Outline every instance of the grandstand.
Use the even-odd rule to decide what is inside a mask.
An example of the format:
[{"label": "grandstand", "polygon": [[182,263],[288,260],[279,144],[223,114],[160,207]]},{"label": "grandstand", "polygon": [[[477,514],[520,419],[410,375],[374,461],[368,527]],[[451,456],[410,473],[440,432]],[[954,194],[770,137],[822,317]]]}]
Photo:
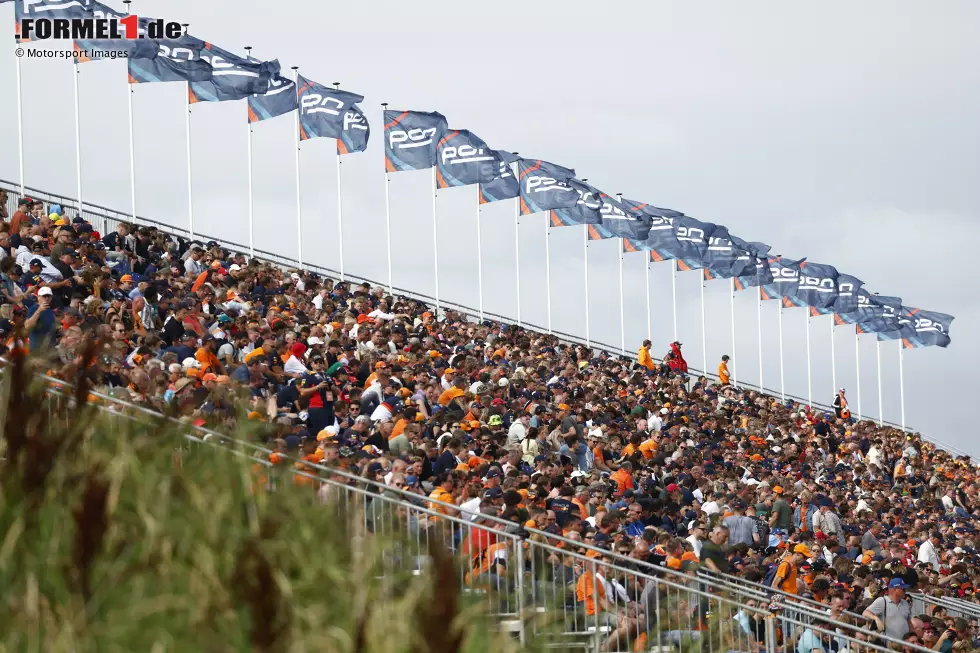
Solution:
[{"label": "grandstand", "polygon": [[[415,539],[438,538],[459,554],[461,584],[519,638],[538,627],[540,615],[559,615],[555,645],[626,651],[697,645],[713,650],[942,650],[947,640],[966,650],[975,648],[980,607],[972,597],[978,573],[976,465],[965,454],[889,424],[843,419],[828,408],[759,388],[722,386],[718,377],[657,359],[648,369],[609,346],[524,325],[441,301],[444,312],[433,316],[430,298],[396,288],[392,297],[376,284],[265,252],[249,261],[243,246],[199,235],[200,254],[182,230],[143,219],[127,234],[127,215],[86,203],[80,219],[69,199],[29,189],[39,221],[57,205],[62,215],[48,228],[28,222],[26,256],[12,247],[9,259],[41,262],[39,271],[1,267],[9,298],[3,324],[8,352],[38,340],[35,302],[61,302],[46,334],[57,353],[52,375],[71,380],[75,353],[86,331],[105,340],[98,405],[131,416],[165,410],[185,419],[193,446],[230,446],[266,469],[269,489],[286,482],[308,485],[318,498],[343,497],[375,531],[398,526]],[[267,427],[262,442],[236,441],[235,420],[244,412]],[[70,286],[58,285],[51,271],[61,259],[79,276]],[[42,300],[31,274],[65,293]],[[6,215],[12,223],[19,203],[12,184],[1,184],[9,193]],[[892,606],[910,611],[905,630],[888,619]]]}]

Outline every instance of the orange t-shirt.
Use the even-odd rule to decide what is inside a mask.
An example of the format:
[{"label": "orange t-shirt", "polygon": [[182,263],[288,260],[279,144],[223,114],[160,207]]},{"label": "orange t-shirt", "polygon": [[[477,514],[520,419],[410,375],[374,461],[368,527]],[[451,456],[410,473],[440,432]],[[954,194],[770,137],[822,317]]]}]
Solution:
[{"label": "orange t-shirt", "polygon": [[216,356],[202,347],[197,350],[195,354],[195,359],[202,364],[201,374],[210,372],[219,373],[220,368],[220,362]]},{"label": "orange t-shirt", "polygon": [[778,587],[784,592],[792,594],[797,594],[797,585],[798,571],[789,561],[783,561],[777,569],[776,577],[782,574],[786,574],[782,582]]},{"label": "orange t-shirt", "polygon": [[402,434],[408,424],[407,420],[405,418],[401,418],[396,422],[390,435],[389,436],[389,440],[390,440]]},{"label": "orange t-shirt", "polygon": [[576,598],[578,602],[585,603],[585,610],[587,615],[592,616],[596,615],[596,597],[603,601],[606,595],[605,590],[604,583],[598,583],[594,573],[586,571],[582,574],[576,583]]},{"label": "orange t-shirt", "polygon": [[617,496],[621,496],[627,489],[634,489],[634,483],[631,474],[620,468],[609,477],[616,482],[618,487],[616,494]]},{"label": "orange t-shirt", "polygon": [[645,459],[650,459],[654,458],[654,453],[658,448],[657,443],[652,439],[648,439],[639,445],[638,449]]},{"label": "orange t-shirt", "polygon": [[441,394],[438,399],[438,403],[442,406],[447,406],[454,399],[465,394],[464,391],[453,386]]}]

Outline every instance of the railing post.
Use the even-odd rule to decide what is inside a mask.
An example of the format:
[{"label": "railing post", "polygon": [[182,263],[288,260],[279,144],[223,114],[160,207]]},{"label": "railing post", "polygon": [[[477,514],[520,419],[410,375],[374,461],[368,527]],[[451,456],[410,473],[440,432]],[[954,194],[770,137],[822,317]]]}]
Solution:
[{"label": "railing post", "polygon": [[770,615],[766,617],[766,631],[765,644],[767,653],[776,653],[777,649],[777,640],[774,615]]},{"label": "railing post", "polygon": [[516,610],[518,622],[519,634],[519,638],[521,645],[525,644],[525,612],[524,608],[525,604],[524,585],[524,542],[522,538],[518,536],[514,538],[515,550],[514,561],[515,559],[516,585]]}]

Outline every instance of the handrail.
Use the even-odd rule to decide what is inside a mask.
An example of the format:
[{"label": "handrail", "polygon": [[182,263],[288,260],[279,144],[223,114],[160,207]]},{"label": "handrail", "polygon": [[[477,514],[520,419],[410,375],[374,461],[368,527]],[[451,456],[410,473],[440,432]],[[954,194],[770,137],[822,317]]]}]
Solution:
[{"label": "handrail", "polygon": [[[348,273],[341,275],[338,270],[315,264],[301,263],[290,257],[259,249],[253,250],[278,264],[315,272],[337,281],[354,281],[380,287],[389,287],[385,283]],[[583,337],[522,321],[521,328],[553,335],[567,341],[635,361],[637,357],[634,352],[623,352],[619,347],[591,339],[587,342]],[[740,387],[776,397],[782,396],[801,406],[809,406],[813,409],[832,414],[834,410],[832,406],[817,402],[809,402],[802,397],[749,383],[743,382]],[[440,298],[440,305],[471,318],[490,318],[505,324],[518,324],[514,318],[474,308]],[[95,215],[105,220],[117,221],[134,221],[131,215],[100,205],[84,202],[82,212],[87,216]],[[190,233],[184,228],[141,216],[137,216],[135,222],[153,225],[163,232],[189,239]],[[77,203],[72,198],[31,187],[24,188],[39,199],[46,199],[42,195],[56,199],[65,209],[77,214]],[[193,241],[215,241],[227,249],[249,252],[248,246],[225,239],[198,233]],[[390,287],[393,293],[434,304],[434,297],[399,287]],[[922,435],[924,439],[960,456],[972,455],[943,441]],[[694,376],[701,376],[717,382],[719,377],[711,372],[691,367],[688,372]],[[915,433],[914,429],[886,420],[881,420],[883,425],[910,433]],[[19,193],[19,185],[0,178],[0,188]]]}]

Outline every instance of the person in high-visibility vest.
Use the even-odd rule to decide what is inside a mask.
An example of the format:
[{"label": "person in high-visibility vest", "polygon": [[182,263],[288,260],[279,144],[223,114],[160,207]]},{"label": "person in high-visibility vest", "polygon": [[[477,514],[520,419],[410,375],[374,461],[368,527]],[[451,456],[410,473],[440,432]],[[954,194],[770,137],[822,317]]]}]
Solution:
[{"label": "person in high-visibility vest", "polygon": [[849,419],[851,415],[849,409],[844,388],[841,388],[835,397],[833,404],[837,418],[844,419]]}]

